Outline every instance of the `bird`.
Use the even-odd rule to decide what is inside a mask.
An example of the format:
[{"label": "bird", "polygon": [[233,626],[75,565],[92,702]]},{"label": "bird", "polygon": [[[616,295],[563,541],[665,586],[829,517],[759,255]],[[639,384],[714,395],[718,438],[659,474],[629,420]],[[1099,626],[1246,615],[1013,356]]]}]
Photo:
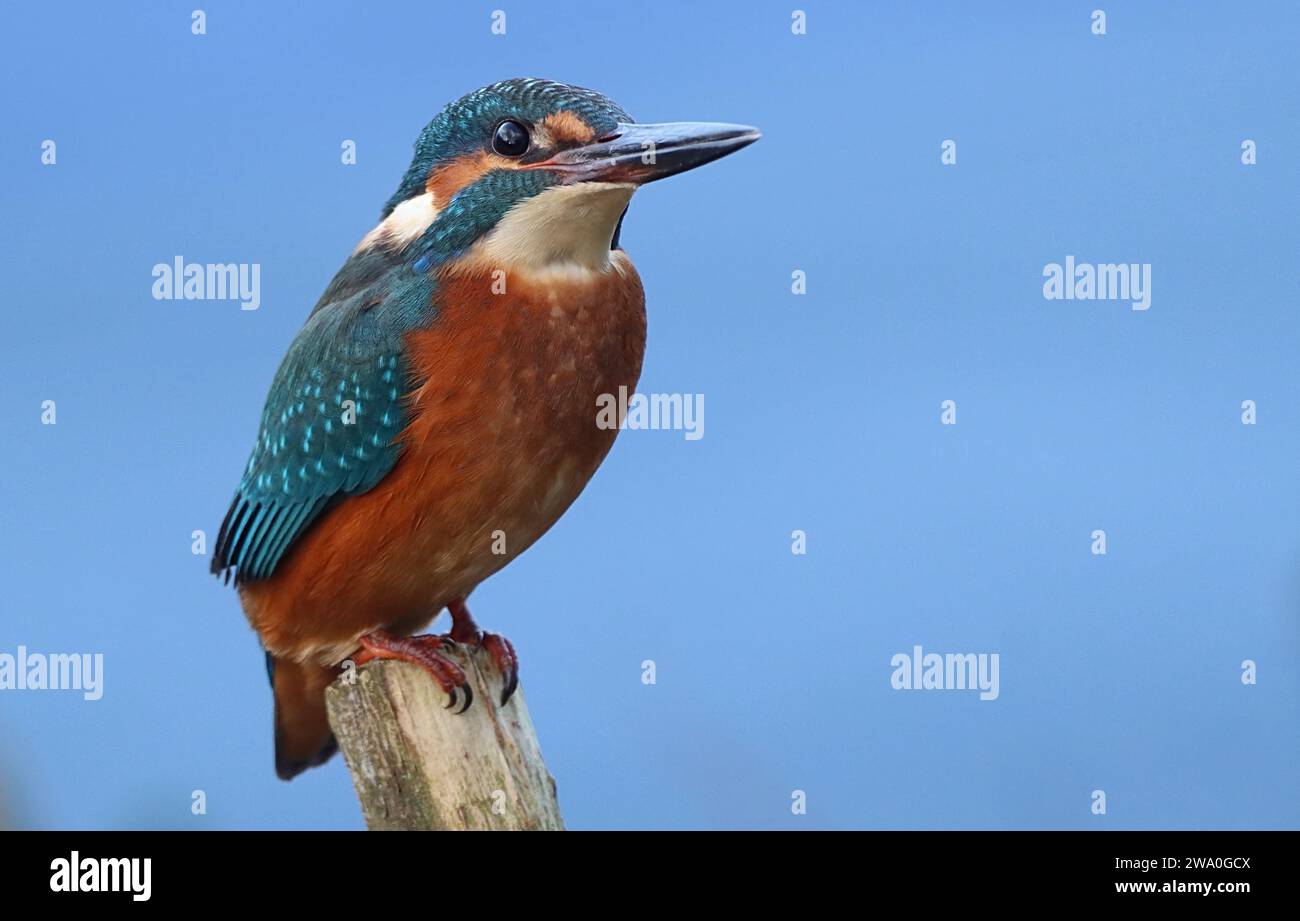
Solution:
[{"label": "bird", "polygon": [[[411,662],[427,672],[459,714],[474,703],[465,673],[445,652],[461,645],[488,656],[501,677],[500,705],[505,706],[518,685],[519,657],[506,637],[480,629],[466,605],[472,590],[536,542],[575,501],[611,448],[619,427],[596,424],[600,395],[635,391],[647,341],[643,284],[619,240],[629,201],[639,187],[715,160],[753,143],[761,134],[749,126],[706,122],[638,123],[612,100],[593,90],[543,79],[517,78],[482,87],[445,106],[419,134],[410,165],[374,225],[339,269],[289,346],[270,386],[253,448],[214,544],[210,570],[237,588],[243,612],[263,647],[274,699],[275,769],[284,781],[327,761],[338,748],[327,719],[324,692],[348,661],[358,668],[381,658]],[[421,634],[445,609],[452,619],[448,633]]]}]

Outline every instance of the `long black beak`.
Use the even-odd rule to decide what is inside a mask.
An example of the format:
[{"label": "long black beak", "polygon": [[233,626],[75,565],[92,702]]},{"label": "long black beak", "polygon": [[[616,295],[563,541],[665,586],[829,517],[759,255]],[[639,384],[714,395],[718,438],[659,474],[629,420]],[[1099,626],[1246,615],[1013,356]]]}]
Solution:
[{"label": "long black beak", "polygon": [[762,136],[757,129],[746,126],[717,123],[680,122],[660,124],[619,124],[616,131],[591,144],[562,151],[550,159],[534,166],[562,173],[568,183],[588,181],[643,184],[671,176],[713,161],[753,143]]}]

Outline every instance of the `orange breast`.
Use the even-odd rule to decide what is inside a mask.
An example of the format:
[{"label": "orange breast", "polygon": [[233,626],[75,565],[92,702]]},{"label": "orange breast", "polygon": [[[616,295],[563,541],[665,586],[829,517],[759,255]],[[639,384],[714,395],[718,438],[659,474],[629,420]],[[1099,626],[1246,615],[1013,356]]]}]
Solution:
[{"label": "orange breast", "polygon": [[644,297],[640,279],[622,251],[613,253],[610,271],[578,277],[552,276],[540,281],[510,274],[502,281],[475,267],[452,268],[439,282],[439,317],[431,328],[408,336],[408,356],[417,379],[426,382],[410,395],[411,421],[400,437],[404,451],[393,471],[371,492],[342,501],[300,538],[271,579],[241,588],[245,610],[269,650],[282,657],[334,664],[354,650],[358,636],[379,628],[410,631],[421,628],[450,601],[462,597],[538,539],[577,497],[607,453],[618,431],[597,427],[597,396],[636,388],[645,345]]}]

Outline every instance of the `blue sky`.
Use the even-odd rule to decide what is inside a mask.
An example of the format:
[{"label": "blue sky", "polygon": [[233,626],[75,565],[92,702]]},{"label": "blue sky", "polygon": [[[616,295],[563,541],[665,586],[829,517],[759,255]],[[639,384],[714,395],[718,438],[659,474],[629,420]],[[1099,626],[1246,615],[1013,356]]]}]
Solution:
[{"label": "blue sky", "polygon": [[[0,156],[7,332],[0,344],[6,458],[0,543],[0,651],[103,653],[105,696],[0,689],[0,821],[23,827],[358,828],[362,822],[341,760],[283,785],[272,772],[270,701],[260,653],[235,599],[189,550],[194,528],[215,532],[248,454],[270,377],[309,309],[399,182],[418,131],[450,99],[506,76],[542,76],[601,89],[642,121],[713,120],[759,125],[765,139],[725,161],[647,188],[635,197],[621,238],[646,283],[650,335],[641,391],[706,395],[706,437],[629,430],[576,505],[538,545],[475,592],[476,617],[515,641],[534,722],[571,828],[1296,828],[1300,705],[1300,328],[1295,277],[1300,93],[1293,46],[1300,15],[1293,3],[807,4],[807,35],[790,33],[790,4],[660,4],[655,16],[620,4],[206,4],[207,35],[190,34],[190,3],[5,7],[0,35]],[[153,300],[151,268],[175,259],[261,264],[261,305]],[[1001,695],[892,689],[890,658],[919,644],[928,652],[999,654]],[[1152,265],[1151,309],[1113,300],[1045,301],[1042,267],[1066,259]],[[491,9],[505,6],[507,34],[490,33]],[[1089,13],[1104,7],[1108,34],[1091,34]],[[57,425],[41,425],[42,401],[57,401]],[[1241,424],[1242,400],[1256,401],[1258,424]],[[208,814],[190,814],[194,789],[206,791]],[[357,164],[340,164],[343,140],[356,140]],[[944,139],[957,141],[956,165],[939,162]],[[1258,163],[1241,164],[1242,140],[1257,142]],[[41,164],[42,140],[57,142],[57,164]],[[940,423],[942,401],[956,401],[957,425]],[[791,554],[793,530],[807,532],[807,554]],[[644,659],[656,661],[657,684],[640,683]],[[1107,814],[1092,814],[1092,790],[1106,791]],[[1257,663],[1257,684],[1242,684],[1242,660]],[[791,294],[794,270],[807,273],[807,294]],[[1107,532],[1107,554],[1091,553],[1094,530]],[[791,814],[794,790],[806,792],[807,814]]]}]

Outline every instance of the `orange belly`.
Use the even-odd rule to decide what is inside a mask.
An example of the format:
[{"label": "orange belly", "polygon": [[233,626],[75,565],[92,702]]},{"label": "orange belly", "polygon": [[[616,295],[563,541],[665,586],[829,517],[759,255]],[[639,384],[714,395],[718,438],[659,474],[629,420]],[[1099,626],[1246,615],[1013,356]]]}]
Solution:
[{"label": "orange belly", "polygon": [[333,666],[354,651],[359,637],[378,628],[407,633],[422,629],[450,601],[461,598],[537,540],[575,500],[609,450],[618,431],[597,427],[597,397],[638,383],[645,343],[644,297],[640,280],[626,255],[618,251],[608,272],[582,277],[550,277],[544,282],[507,274],[504,293],[493,294],[490,274],[475,268],[452,268],[438,283],[439,316],[430,328],[408,336],[408,356],[416,379],[426,382],[409,395],[411,422],[399,437],[404,449],[394,469],[372,491],[340,502],[300,537],[270,579],[241,586],[243,608],[267,649],[279,657]]}]

